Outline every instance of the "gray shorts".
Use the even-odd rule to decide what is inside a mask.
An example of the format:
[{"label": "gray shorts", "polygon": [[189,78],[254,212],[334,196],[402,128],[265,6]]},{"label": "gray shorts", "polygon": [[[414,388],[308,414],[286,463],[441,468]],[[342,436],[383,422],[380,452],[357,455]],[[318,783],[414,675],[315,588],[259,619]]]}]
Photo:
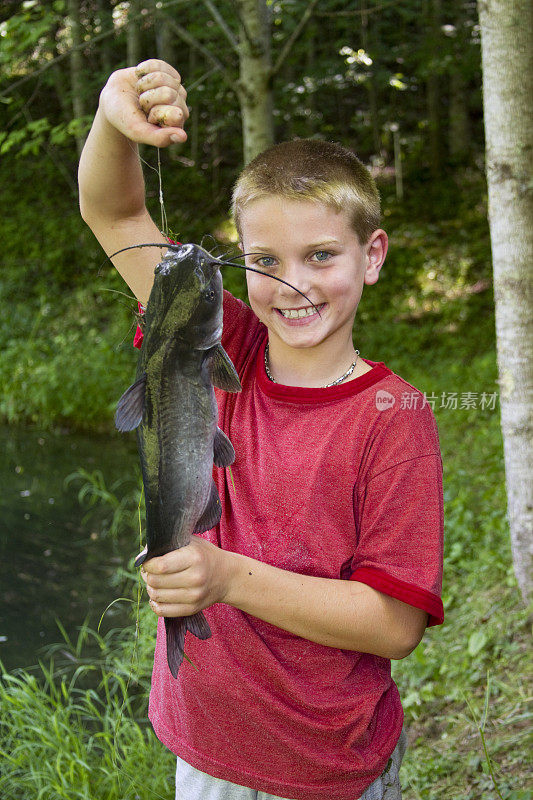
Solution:
[{"label": "gray shorts", "polygon": [[[281,798],[268,793],[251,789],[226,781],[212,777],[194,768],[178,757],[177,761],[176,782],[176,800],[290,800],[290,798]],[[399,780],[399,769],[407,746],[407,737],[403,729],[398,742],[385,770],[364,792],[359,800],[401,800],[401,788]]]}]

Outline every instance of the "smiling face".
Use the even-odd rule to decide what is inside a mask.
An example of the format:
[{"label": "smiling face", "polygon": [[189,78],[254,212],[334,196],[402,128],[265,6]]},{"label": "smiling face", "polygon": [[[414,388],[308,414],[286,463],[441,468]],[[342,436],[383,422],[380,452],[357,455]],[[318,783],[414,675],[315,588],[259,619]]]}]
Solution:
[{"label": "smiling face", "polygon": [[289,287],[251,272],[247,273],[248,293],[252,309],[269,330],[270,350],[313,348],[327,352],[340,363],[344,357],[353,354],[352,327],[364,284],[376,283],[387,249],[387,236],[382,230],[376,230],[363,246],[350,226],[347,215],[315,201],[295,201],[276,196],[267,196],[250,203],[243,211],[241,221],[243,245],[247,265],[287,281],[304,293],[318,309],[319,313],[299,294]]}]

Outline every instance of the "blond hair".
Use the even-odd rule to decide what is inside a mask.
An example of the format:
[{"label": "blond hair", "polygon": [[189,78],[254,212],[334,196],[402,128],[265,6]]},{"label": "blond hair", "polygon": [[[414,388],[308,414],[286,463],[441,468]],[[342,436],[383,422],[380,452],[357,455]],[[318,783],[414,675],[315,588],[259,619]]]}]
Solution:
[{"label": "blond hair", "polygon": [[363,245],[380,223],[380,199],[376,185],[369,172],[355,154],[340,144],[312,139],[297,139],[272,146],[254,158],[244,169],[234,187],[232,203],[232,212],[238,232],[242,239],[241,217],[247,205],[257,199],[270,195],[292,200],[316,201],[348,214],[352,228]]}]

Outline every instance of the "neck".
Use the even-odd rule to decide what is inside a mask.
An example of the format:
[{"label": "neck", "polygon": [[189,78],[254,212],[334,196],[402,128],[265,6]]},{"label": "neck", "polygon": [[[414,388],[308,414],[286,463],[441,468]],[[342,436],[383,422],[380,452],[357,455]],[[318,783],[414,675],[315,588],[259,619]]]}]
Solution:
[{"label": "neck", "polygon": [[322,388],[335,381],[342,376],[357,359],[356,367],[353,371],[345,380],[353,380],[371,369],[357,354],[352,342],[346,342],[342,348],[322,347],[296,348],[288,347],[274,336],[269,336],[268,360],[270,372],[275,382],[291,386],[311,388]]}]

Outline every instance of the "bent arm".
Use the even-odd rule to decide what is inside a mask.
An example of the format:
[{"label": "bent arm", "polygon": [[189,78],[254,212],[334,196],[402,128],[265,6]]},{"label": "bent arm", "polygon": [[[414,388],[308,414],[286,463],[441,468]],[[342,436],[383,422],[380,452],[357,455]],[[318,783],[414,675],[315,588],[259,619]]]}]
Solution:
[{"label": "bent arm", "polygon": [[[137,145],[126,137],[110,124],[99,108],[81,156],[79,169],[80,207],[82,217],[92,230],[105,252],[109,255],[120,249],[134,244],[165,241],[146,209],[144,180],[139,158]],[[143,303],[147,302],[153,280],[153,270],[160,254],[157,250],[140,249],[130,251],[115,257],[112,262],[137,297]]]},{"label": "bent arm", "polygon": [[390,659],[400,659],[412,652],[422,638],[427,622],[427,613],[356,581],[338,580],[302,575],[274,567],[241,555],[228,554],[235,557],[231,569],[233,577],[225,602],[287,631],[320,644],[332,647],[370,653]]},{"label": "bent arm", "polygon": [[296,635],[326,646],[369,653],[390,659],[400,659],[412,652],[422,638],[428,619],[427,612],[388,596],[360,582],[308,576],[277,568],[246,556],[221,549],[198,536],[193,536],[190,545],[145,562],[142,572],[155,614],[168,617],[189,616],[217,602],[223,602]]},{"label": "bent arm", "polygon": [[[149,60],[134,68],[118,70],[112,74],[101,93],[99,107],[80,159],[79,172],[80,206],[81,214],[108,255],[123,248],[142,243],[167,242],[151,218],[145,206],[145,189],[137,142],[164,148],[175,142],[183,142],[187,137],[182,127],[188,115],[185,90],[181,84],[181,78],[174,68],[160,60]],[[153,269],[162,254],[155,248],[132,250],[114,258],[113,263],[140,301],[147,303],[153,279]]]}]

